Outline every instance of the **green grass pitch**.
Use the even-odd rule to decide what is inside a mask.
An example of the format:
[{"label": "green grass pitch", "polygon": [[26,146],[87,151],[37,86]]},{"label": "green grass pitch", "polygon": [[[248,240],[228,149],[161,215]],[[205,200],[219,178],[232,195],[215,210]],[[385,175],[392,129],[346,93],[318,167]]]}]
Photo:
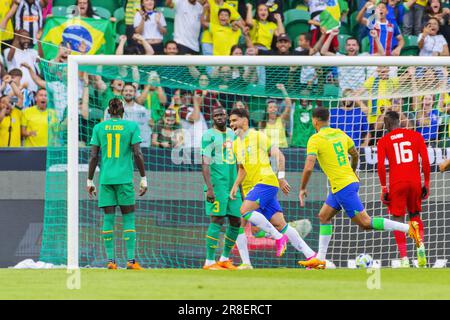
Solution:
[{"label": "green grass pitch", "polygon": [[67,290],[68,275],[66,270],[24,270],[0,269],[0,299],[223,299],[227,300],[250,299],[421,299],[450,299],[450,269],[381,269],[379,275],[380,289],[368,289],[367,282],[376,285],[375,273],[370,274],[365,270],[346,270],[262,269],[243,271],[214,271],[175,269],[156,269],[140,271],[127,270],[81,269],[80,278],[80,290]]}]

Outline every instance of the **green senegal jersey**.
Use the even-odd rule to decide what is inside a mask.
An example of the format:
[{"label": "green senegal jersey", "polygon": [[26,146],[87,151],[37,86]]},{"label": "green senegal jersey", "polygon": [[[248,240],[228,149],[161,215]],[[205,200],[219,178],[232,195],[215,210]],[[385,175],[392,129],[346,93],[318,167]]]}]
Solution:
[{"label": "green senegal jersey", "polygon": [[307,106],[303,106],[296,102],[293,117],[293,127],[292,138],[290,146],[293,147],[299,147],[306,148],[309,139],[312,135],[316,133],[314,128],[312,124],[312,112],[316,106],[315,102],[308,102]]},{"label": "green senegal jersey", "polygon": [[101,161],[100,184],[125,184],[133,182],[133,173],[134,169],[133,162],[133,154],[132,145],[142,142],[138,125],[137,123],[131,121],[115,118],[99,123],[94,127],[90,144],[99,146],[101,150]]},{"label": "green senegal jersey", "polygon": [[210,163],[211,181],[214,188],[218,187],[224,187],[231,189],[237,177],[237,170],[236,159],[233,150],[233,142],[236,137],[233,131],[228,127],[225,133],[213,128],[212,128],[203,133],[202,140],[202,155],[211,159]]}]

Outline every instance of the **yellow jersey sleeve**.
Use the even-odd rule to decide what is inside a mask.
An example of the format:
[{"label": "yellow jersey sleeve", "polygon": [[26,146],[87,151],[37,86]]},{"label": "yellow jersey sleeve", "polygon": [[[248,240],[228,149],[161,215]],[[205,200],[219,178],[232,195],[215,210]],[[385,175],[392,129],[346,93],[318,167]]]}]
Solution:
[{"label": "yellow jersey sleeve", "polygon": [[346,134],[344,133],[346,137],[348,149],[347,149],[348,151],[354,147],[355,145],[355,144],[351,137],[350,137]]},{"label": "yellow jersey sleeve", "polygon": [[318,156],[318,146],[317,135],[312,135],[308,141],[307,146],[307,155],[313,155]]}]

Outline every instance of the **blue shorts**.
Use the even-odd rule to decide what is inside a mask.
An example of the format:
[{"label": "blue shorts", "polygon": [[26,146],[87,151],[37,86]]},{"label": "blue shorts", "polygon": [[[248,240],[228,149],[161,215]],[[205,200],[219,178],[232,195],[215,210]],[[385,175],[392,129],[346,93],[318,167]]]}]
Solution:
[{"label": "blue shorts", "polygon": [[279,188],[274,186],[271,186],[263,184],[256,184],[247,195],[245,199],[250,201],[257,202],[260,207],[257,211],[264,215],[269,222],[273,215],[278,212],[283,212],[283,211],[277,199],[277,195]]},{"label": "blue shorts", "polygon": [[336,210],[340,211],[340,210],[344,209],[348,217],[352,218],[361,212],[364,211],[364,207],[360,199],[358,194],[359,188],[359,183],[354,182],[334,194],[330,192],[325,203]]}]

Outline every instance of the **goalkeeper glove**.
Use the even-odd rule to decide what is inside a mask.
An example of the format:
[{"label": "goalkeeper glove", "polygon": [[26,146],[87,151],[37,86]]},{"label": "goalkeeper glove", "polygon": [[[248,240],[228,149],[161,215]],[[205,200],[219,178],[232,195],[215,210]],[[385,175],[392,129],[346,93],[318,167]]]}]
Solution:
[{"label": "goalkeeper glove", "polygon": [[426,184],[426,185],[422,187],[422,199],[425,200],[429,197],[430,192],[429,185]]},{"label": "goalkeeper glove", "polygon": [[148,185],[147,184],[147,180],[146,176],[142,177],[141,176],[140,187],[140,194],[138,195],[142,196],[146,193]]},{"label": "goalkeeper glove", "polygon": [[90,196],[96,196],[96,188],[94,183],[93,180],[88,179],[87,182],[87,191],[88,191]]},{"label": "goalkeeper glove", "polygon": [[386,186],[382,186],[381,201],[384,203],[382,204],[389,205],[390,203],[389,194],[388,190]]}]

